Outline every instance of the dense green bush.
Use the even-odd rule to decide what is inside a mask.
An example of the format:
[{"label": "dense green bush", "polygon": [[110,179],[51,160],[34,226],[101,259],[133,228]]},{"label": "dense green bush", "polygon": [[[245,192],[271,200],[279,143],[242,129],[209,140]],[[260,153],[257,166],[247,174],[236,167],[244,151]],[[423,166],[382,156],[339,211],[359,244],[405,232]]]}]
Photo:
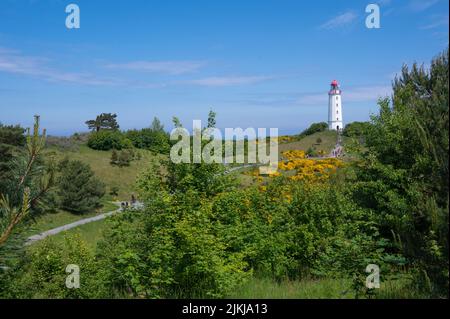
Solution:
[{"label": "dense green bush", "polygon": [[88,146],[93,149],[98,150],[109,150],[114,149],[119,150],[131,148],[132,144],[130,140],[126,138],[124,134],[119,131],[113,130],[99,130],[101,131],[91,133],[88,140]]},{"label": "dense green bush", "polygon": [[133,130],[127,131],[126,136],[132,143],[136,148],[147,149],[153,152],[158,153],[168,153],[170,149],[170,143],[169,136],[166,132],[162,131],[155,131],[150,128],[139,130]]},{"label": "dense green bush", "polygon": [[[28,250],[23,258],[5,278],[6,289],[1,289],[0,296],[6,298],[81,298],[98,298],[107,297],[106,292],[103,288],[103,282],[101,274],[101,270],[96,263],[93,253],[84,242],[80,240],[78,236],[67,236],[63,242],[47,239]],[[77,265],[80,270],[80,288],[70,289],[66,287],[66,279],[69,274],[65,272],[68,265]]]},{"label": "dense green bush", "polygon": [[358,138],[363,137],[367,134],[371,124],[370,122],[359,122],[355,121],[346,125],[343,131],[343,135],[349,137],[353,137]]},{"label": "dense green bush", "polygon": [[58,181],[58,194],[60,202],[60,207],[71,212],[80,213],[88,212],[100,206],[100,201],[105,192],[105,187],[103,183],[95,177],[93,172],[90,168],[89,165],[77,160],[73,161],[66,158],[59,165],[60,175]]},{"label": "dense green bush", "polygon": [[164,127],[156,116],[153,120],[151,127],[138,130],[130,130],[126,132],[126,136],[132,143],[134,147],[142,149],[146,149],[151,151],[157,153],[167,154],[170,150],[170,143],[169,134],[164,131]]}]

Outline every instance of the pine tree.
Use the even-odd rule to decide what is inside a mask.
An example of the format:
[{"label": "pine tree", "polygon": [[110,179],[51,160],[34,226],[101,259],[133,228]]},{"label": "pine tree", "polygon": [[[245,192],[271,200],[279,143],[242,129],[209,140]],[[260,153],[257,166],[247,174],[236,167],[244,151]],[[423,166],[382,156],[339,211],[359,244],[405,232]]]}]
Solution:
[{"label": "pine tree", "polygon": [[54,170],[50,167],[46,167],[42,165],[38,165],[40,156],[45,145],[46,135],[46,129],[40,135],[39,124],[39,116],[35,115],[35,122],[32,133],[27,128],[26,145],[26,153],[17,157],[17,160],[13,161],[11,167],[11,178],[5,192],[3,190],[0,197],[0,246],[5,243],[12,233],[15,227],[28,215],[34,212],[33,208],[37,205],[52,187],[54,184]]},{"label": "pine tree", "polygon": [[61,165],[61,175],[59,179],[59,189],[58,193],[60,200],[61,208],[76,213],[83,213],[91,211],[100,206],[100,200],[103,196],[105,192],[105,187],[103,183],[95,177],[93,172],[88,164],[76,160],[74,161],[66,161],[65,164]]},{"label": "pine tree", "polygon": [[98,115],[95,120],[89,120],[85,122],[89,129],[94,130],[92,131],[98,132],[102,129],[113,130],[118,130],[119,126],[116,119],[117,115],[116,114],[108,113],[103,113],[99,115]]}]

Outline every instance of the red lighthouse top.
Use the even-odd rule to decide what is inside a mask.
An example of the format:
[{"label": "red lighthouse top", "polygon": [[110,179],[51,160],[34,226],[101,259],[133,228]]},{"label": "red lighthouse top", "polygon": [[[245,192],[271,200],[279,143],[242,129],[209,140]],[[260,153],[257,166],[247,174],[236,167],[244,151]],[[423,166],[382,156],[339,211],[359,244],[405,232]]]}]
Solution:
[{"label": "red lighthouse top", "polygon": [[333,80],[331,83],[331,90],[329,91],[329,95],[340,95],[341,93],[341,91],[339,87],[339,82],[338,84],[337,80]]}]

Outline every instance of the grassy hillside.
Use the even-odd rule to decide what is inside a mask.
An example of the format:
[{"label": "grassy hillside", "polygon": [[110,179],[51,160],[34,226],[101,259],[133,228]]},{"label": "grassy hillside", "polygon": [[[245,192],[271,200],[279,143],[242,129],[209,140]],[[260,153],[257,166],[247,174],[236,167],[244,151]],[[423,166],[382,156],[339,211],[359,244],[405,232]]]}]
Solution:
[{"label": "grassy hillside", "polygon": [[106,198],[111,199],[108,193],[112,187],[117,186],[119,190],[118,200],[130,200],[131,194],[133,195],[136,178],[140,172],[148,167],[148,165],[152,158],[160,155],[153,155],[150,151],[144,150],[136,150],[141,153],[141,159],[132,161],[129,167],[120,167],[111,165],[110,160],[112,151],[99,151],[91,149],[85,145],[81,145],[75,150],[66,150],[62,151],[56,148],[49,148],[47,152],[53,152],[58,160],[67,156],[72,160],[79,160],[90,165],[96,176],[106,184]]},{"label": "grassy hillside", "polygon": [[[140,172],[146,169],[151,159],[158,155],[154,155],[150,152],[145,150],[138,150],[141,154],[141,159],[132,161],[129,167],[124,167],[120,168],[110,164],[111,151],[98,151],[90,149],[85,145],[81,144],[74,147],[61,148],[52,146],[48,147],[46,152],[53,155],[57,161],[63,159],[66,155],[72,160],[79,160],[90,165],[95,174],[106,186],[106,193],[102,201],[102,207],[94,211],[83,214],[74,214],[63,210],[59,210],[54,213],[48,213],[38,217],[27,231],[29,236],[86,218],[117,209],[117,206],[110,201],[117,199],[108,194],[112,186],[117,186],[119,189],[119,194],[117,200],[129,201],[134,191],[134,187],[136,179]],[[104,221],[97,221],[56,235],[57,238],[62,238],[66,233],[76,231],[81,233],[81,237],[94,246],[101,233],[101,229],[103,225]]]},{"label": "grassy hillside", "polygon": [[[281,153],[288,150],[302,150],[307,151],[310,147],[314,147],[318,151],[323,151],[328,155],[334,147],[337,141],[337,131],[325,131],[323,132],[319,132],[305,137],[298,141],[288,143],[284,143],[279,145],[279,152]],[[320,143],[316,143],[319,138],[323,141]]]}]

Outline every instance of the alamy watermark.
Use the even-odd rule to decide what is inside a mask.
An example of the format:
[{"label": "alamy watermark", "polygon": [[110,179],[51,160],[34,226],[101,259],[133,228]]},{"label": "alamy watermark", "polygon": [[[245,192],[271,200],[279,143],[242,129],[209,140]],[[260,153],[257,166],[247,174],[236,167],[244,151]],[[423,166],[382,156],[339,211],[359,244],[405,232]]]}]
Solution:
[{"label": "alamy watermark", "polygon": [[366,17],[365,23],[367,28],[370,29],[378,29],[381,27],[380,22],[381,24],[380,12],[380,8],[378,4],[370,4],[366,6],[365,12],[370,14]]},{"label": "alamy watermark", "polygon": [[366,286],[368,289],[372,289],[376,288],[376,289],[380,288],[380,269],[378,265],[374,264],[368,264],[366,268],[366,273],[370,273],[369,274],[366,278]]},{"label": "alamy watermark", "polygon": [[65,285],[66,284],[67,289],[76,289],[80,288],[80,269],[78,265],[74,264],[68,264],[66,268],[66,273],[70,274],[66,277]]},{"label": "alamy watermark", "polygon": [[[278,168],[278,128],[270,128],[268,137],[266,128],[259,128],[256,130],[253,128],[225,128],[225,135],[218,128],[208,128],[201,130],[201,120],[193,120],[193,132],[192,136],[187,129],[180,127],[173,129],[170,135],[170,139],[178,142],[172,146],[170,153],[170,159],[175,163],[205,163],[209,164],[216,163],[229,164],[233,163],[244,164],[256,164],[265,165],[259,167],[260,174],[272,174],[276,172]],[[245,145],[247,150],[247,155],[245,151]]]},{"label": "alamy watermark", "polygon": [[68,29],[79,29],[80,27],[80,9],[78,5],[76,4],[70,4],[66,6],[65,11],[68,15],[65,20],[65,24]]}]

